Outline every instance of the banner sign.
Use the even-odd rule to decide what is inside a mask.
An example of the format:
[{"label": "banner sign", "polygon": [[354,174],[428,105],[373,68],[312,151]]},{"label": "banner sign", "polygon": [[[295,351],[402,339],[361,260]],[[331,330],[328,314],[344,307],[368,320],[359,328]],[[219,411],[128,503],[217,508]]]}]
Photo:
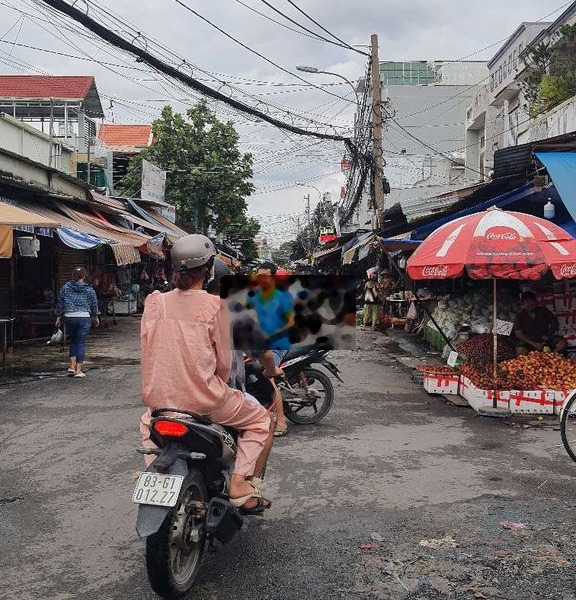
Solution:
[{"label": "banner sign", "polygon": [[160,202],[164,202],[165,196],[166,172],[143,159],[142,167],[141,199]]}]

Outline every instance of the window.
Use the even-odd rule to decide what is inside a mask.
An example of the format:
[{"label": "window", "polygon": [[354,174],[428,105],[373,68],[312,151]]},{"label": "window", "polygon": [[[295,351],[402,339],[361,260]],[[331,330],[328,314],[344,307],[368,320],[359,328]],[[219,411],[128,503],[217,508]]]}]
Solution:
[{"label": "window", "polygon": [[513,55],[513,68],[516,69],[517,67],[517,54],[516,50],[514,50]]},{"label": "window", "polygon": [[521,57],[524,48],[523,43],[520,43],[519,45],[518,54],[519,60],[522,60],[522,55]]},{"label": "window", "polygon": [[498,83],[500,84],[502,83],[503,75],[503,68],[504,67],[500,66],[498,72]]},{"label": "window", "polygon": [[495,73],[492,73],[490,76],[490,90],[493,91],[495,86],[495,77],[496,77]]}]

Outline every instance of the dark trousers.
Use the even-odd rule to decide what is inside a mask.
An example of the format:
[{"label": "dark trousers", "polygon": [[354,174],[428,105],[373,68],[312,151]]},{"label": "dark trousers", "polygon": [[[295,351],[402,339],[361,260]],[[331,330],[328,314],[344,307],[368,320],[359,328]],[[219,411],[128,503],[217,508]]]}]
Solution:
[{"label": "dark trousers", "polygon": [[77,363],[83,363],[85,358],[86,340],[91,327],[91,317],[65,317],[66,330],[70,340],[69,357],[75,357]]}]

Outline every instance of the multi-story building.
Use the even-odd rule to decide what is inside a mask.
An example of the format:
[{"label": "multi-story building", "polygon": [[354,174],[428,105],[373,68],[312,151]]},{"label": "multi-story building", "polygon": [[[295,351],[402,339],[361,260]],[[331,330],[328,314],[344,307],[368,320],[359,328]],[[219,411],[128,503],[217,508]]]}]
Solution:
[{"label": "multi-story building", "polygon": [[[487,63],[475,61],[405,61],[401,62],[380,62],[380,69],[385,121],[383,138],[384,174],[390,184],[390,193],[385,196],[386,210],[398,204],[404,213],[417,213],[420,206],[431,207],[431,198],[462,186],[464,182],[464,153],[465,139],[463,126],[466,114],[466,107],[473,96],[477,84],[488,77]],[[341,223],[340,232],[376,227],[369,208],[370,186],[365,184],[363,198],[352,215],[345,208],[340,213],[348,217],[345,223]],[[357,187],[357,182],[351,184]]]},{"label": "multi-story building", "polygon": [[153,142],[152,126],[148,124],[141,125],[123,124],[101,124],[98,130],[97,143],[97,154],[103,155],[110,195],[116,195],[118,185],[126,176],[130,160]]},{"label": "multi-story building", "polygon": [[547,30],[551,23],[545,22],[523,22],[488,63],[489,79],[478,86],[472,103],[466,109],[466,146],[465,151],[466,177],[468,182],[487,179],[493,169],[494,152],[501,148],[517,144],[519,128],[526,120],[527,114],[522,98],[521,83],[527,71],[524,52],[543,31]]},{"label": "multi-story building", "polygon": [[530,117],[528,104],[521,86],[529,71],[526,61],[527,48],[535,47],[541,43],[552,45],[559,39],[559,32],[563,25],[576,25],[576,2],[572,2],[554,22],[522,23],[488,64],[490,75],[486,83],[478,87],[473,102],[468,106],[466,118],[466,156],[467,178],[469,182],[489,179],[493,168],[493,159],[495,150],[561,135],[576,130],[576,97],[567,100],[558,106],[535,118]]},{"label": "multi-story building", "polygon": [[[94,77],[88,76],[56,76],[0,75],[0,113],[4,113],[28,125],[28,129],[21,127],[21,136],[30,135],[32,127],[45,134],[46,146],[48,150],[47,167],[60,168],[60,156],[71,152],[71,165],[67,164],[65,170],[78,177],[99,186],[105,185],[103,171],[94,161],[94,142],[96,134],[96,120],[104,116]],[[14,129],[15,123],[4,121],[4,128]]]}]

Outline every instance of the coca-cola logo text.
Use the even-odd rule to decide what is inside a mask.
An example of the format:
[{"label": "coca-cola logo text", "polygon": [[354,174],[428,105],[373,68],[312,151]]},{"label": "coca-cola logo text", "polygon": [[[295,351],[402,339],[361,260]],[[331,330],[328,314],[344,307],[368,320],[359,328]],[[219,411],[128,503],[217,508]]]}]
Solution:
[{"label": "coca-cola logo text", "polygon": [[433,277],[442,278],[448,275],[448,265],[437,265],[435,266],[427,266],[423,267],[422,272],[422,277]]},{"label": "coca-cola logo text", "polygon": [[568,264],[563,264],[560,268],[560,273],[561,277],[569,278],[574,277],[576,277],[576,264],[566,265]]},{"label": "coca-cola logo text", "polygon": [[490,232],[485,236],[487,240],[496,241],[507,240],[516,241],[518,238],[518,234],[515,232]]}]

